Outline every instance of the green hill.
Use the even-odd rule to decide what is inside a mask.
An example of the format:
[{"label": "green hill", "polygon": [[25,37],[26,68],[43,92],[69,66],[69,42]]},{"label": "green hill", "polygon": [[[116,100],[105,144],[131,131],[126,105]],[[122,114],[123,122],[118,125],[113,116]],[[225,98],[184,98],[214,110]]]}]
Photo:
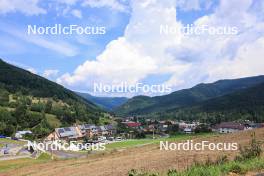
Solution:
[{"label": "green hill", "polygon": [[178,119],[195,120],[199,120],[208,122],[213,123],[218,123],[222,121],[245,120],[250,120],[258,122],[264,122],[264,83],[262,83],[249,88],[242,89],[232,93],[204,101],[191,106],[187,106],[179,108],[170,109],[161,113],[155,113],[160,117],[169,117]]},{"label": "green hill", "polygon": [[36,132],[38,137],[42,137],[57,126],[62,126],[71,125],[74,123],[90,122],[91,123],[98,123],[100,118],[104,118],[105,113],[97,106],[89,101],[77,95],[73,92],[51,81],[22,69],[9,64],[0,59],[0,134],[12,135],[17,130],[30,129]]},{"label": "green hill", "polygon": [[249,88],[256,85],[264,82],[264,76],[257,76],[255,77],[251,77],[238,79],[228,80],[221,80],[213,83],[207,84],[200,84],[189,89],[180,90],[167,95],[161,96],[152,97],[140,96],[134,97],[121,106],[115,109],[115,113],[122,116],[131,115],[142,115],[151,114],[155,113],[156,114],[164,112],[171,109],[175,109],[198,104],[207,100],[225,95],[241,90]]}]

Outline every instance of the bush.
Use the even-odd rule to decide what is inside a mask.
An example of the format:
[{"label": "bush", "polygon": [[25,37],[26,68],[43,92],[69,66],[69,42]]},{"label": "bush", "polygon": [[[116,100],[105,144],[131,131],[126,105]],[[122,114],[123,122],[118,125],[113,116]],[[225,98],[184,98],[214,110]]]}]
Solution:
[{"label": "bush", "polygon": [[9,103],[9,107],[11,108],[15,108],[19,105],[18,104],[17,102],[12,101]]},{"label": "bush", "polygon": [[236,160],[240,161],[249,159],[259,157],[261,155],[262,151],[260,142],[256,140],[255,134],[254,132],[251,136],[251,138],[252,138],[249,146],[247,147],[242,148],[241,145],[239,149],[240,149],[240,155],[235,158],[235,160]]},{"label": "bush", "polygon": [[219,164],[217,165],[223,164],[229,161],[228,160],[228,159],[226,155],[224,155],[219,157],[218,157],[215,162],[215,164]]},{"label": "bush", "polygon": [[237,174],[245,174],[246,172],[247,171],[238,164],[236,163],[232,165],[231,166],[231,167],[229,171]]},{"label": "bush", "polygon": [[176,169],[171,169],[173,170],[169,170],[167,173],[168,176],[174,176],[178,173]]},{"label": "bush", "polygon": [[128,176],[158,176],[158,174],[153,173],[149,173],[138,171],[134,169],[133,169],[128,172]]}]

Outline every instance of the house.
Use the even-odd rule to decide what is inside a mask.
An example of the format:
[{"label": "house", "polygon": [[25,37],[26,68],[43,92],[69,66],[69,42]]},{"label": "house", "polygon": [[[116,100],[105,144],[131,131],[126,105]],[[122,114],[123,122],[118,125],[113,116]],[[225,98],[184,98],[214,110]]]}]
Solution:
[{"label": "house", "polygon": [[194,132],[192,128],[187,128],[189,127],[185,128],[184,128],[183,132],[186,134],[190,134]]},{"label": "house", "polygon": [[139,128],[141,125],[142,124],[138,122],[134,122],[130,121],[128,122],[122,122],[122,123],[131,128]]},{"label": "house", "polygon": [[29,131],[18,131],[15,133],[15,137],[19,139],[22,138],[23,138],[24,135],[28,134],[32,134],[32,132],[28,130]]},{"label": "house", "polygon": [[219,124],[214,127],[213,126],[214,131],[218,131],[220,133],[231,133],[239,131],[245,130],[247,129],[245,125],[240,123],[234,122],[223,122]]},{"label": "house", "polygon": [[61,139],[66,140],[75,139],[75,140],[83,137],[83,136],[80,129],[79,130],[78,126],[74,126],[72,127],[56,128],[55,128],[54,132],[53,132],[46,137],[46,140],[57,140]]},{"label": "house", "polygon": [[92,124],[86,124],[82,125],[79,125],[80,130],[83,136],[87,136],[89,138],[93,138],[95,136],[99,135],[99,129],[96,125]]},{"label": "house", "polygon": [[114,134],[116,134],[116,129],[113,125],[109,124],[110,125],[105,125],[106,130],[108,131],[108,135],[110,136]]},{"label": "house", "polygon": [[108,134],[108,130],[104,127],[106,126],[98,126],[98,134],[101,136],[107,136]]},{"label": "house", "polygon": [[248,122],[244,124],[248,130],[249,129],[260,128],[264,127],[262,123],[261,123]]},{"label": "house", "polygon": [[190,128],[194,129],[200,124],[198,123],[192,123],[180,122],[179,124],[179,128],[183,130],[186,128]]}]

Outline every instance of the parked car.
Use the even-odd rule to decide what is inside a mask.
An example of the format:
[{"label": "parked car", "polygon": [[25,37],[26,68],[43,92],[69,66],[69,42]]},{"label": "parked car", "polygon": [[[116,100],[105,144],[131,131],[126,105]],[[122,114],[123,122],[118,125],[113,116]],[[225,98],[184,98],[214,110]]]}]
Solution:
[{"label": "parked car", "polygon": [[106,139],[107,138],[103,136],[99,136],[101,137],[98,137],[98,141],[105,141]]},{"label": "parked car", "polygon": [[4,154],[9,154],[9,153],[8,149],[5,149],[4,152]]},{"label": "parked car", "polygon": [[2,135],[0,135],[0,138],[6,138],[6,136]]},{"label": "parked car", "polygon": [[116,137],[116,141],[121,141],[123,139],[120,137]]},{"label": "parked car", "polygon": [[12,140],[18,140],[18,138],[16,137],[11,137]]},{"label": "parked car", "polygon": [[114,137],[108,137],[107,140],[112,141],[114,141]]}]

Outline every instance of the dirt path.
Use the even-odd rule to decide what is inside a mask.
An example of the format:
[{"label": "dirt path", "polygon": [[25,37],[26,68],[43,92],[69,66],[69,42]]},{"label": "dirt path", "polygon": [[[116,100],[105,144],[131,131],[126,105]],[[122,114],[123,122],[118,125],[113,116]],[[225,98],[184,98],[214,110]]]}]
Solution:
[{"label": "dirt path", "polygon": [[[76,159],[60,161],[53,161],[48,163],[29,166],[27,166],[4,173],[8,176],[15,175],[19,176],[23,175],[42,176],[63,176],[67,175],[78,176],[119,176],[126,175],[132,169],[160,172],[160,173],[164,173],[168,171],[168,169],[174,169],[181,170],[185,169],[195,161],[201,162],[207,160],[207,158],[214,159],[224,154],[228,155],[229,158],[233,158],[238,152],[209,151],[163,151],[159,150],[159,145],[150,145],[129,149],[99,156],[92,156],[86,159]],[[194,140],[196,142],[206,140],[212,142],[236,142],[243,145],[248,144],[252,130],[239,133],[206,138],[204,136]],[[264,140],[264,128],[256,130],[256,138]]]}]

